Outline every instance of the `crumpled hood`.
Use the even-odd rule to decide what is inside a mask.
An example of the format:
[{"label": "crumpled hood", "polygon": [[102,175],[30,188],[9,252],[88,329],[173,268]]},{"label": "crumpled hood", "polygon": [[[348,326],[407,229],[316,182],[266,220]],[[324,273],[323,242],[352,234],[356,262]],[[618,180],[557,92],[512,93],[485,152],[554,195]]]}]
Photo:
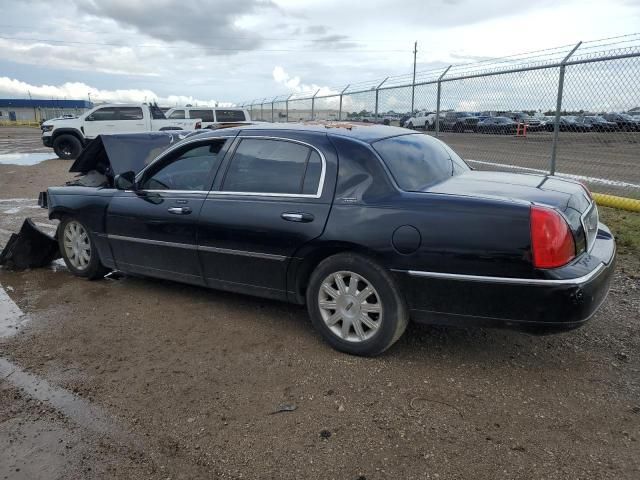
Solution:
[{"label": "crumpled hood", "polygon": [[204,132],[208,130],[187,131],[181,130],[169,130],[171,131],[152,132],[129,134],[122,134],[100,135],[88,144],[72,165],[69,172],[86,173],[93,170],[112,178],[119,174],[129,171],[139,172],[165,150],[182,139]]},{"label": "crumpled hood", "polygon": [[43,126],[48,126],[53,125],[60,126],[61,124],[74,122],[75,123],[78,118],[78,116],[73,116],[75,117],[66,117],[68,118],[59,117],[47,120],[42,123]]}]

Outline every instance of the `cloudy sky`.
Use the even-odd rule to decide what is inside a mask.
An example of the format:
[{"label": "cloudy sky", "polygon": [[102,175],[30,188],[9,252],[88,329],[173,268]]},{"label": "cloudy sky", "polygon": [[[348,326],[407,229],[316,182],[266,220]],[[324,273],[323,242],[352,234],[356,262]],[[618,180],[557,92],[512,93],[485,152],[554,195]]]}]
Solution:
[{"label": "cloudy sky", "polygon": [[165,104],[235,102],[311,89],[336,87],[353,82],[407,73],[412,70],[413,42],[418,40],[418,70],[428,70],[452,63],[460,63],[559,46],[577,42],[634,33],[640,30],[640,0],[538,0],[529,3],[510,0],[404,0],[400,1],[288,0],[66,0],[62,2],[31,0],[0,0],[0,97],[79,98],[106,101],[139,101],[158,99]]}]

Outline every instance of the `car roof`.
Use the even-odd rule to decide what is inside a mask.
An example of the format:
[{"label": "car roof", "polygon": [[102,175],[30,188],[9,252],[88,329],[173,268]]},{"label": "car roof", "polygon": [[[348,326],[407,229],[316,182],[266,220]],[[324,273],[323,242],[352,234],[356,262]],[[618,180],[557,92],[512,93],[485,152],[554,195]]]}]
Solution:
[{"label": "car roof", "polygon": [[347,137],[370,143],[386,138],[402,135],[411,134],[418,134],[415,131],[398,127],[355,122],[338,122],[279,123],[259,123],[248,125],[236,126],[229,129],[215,130],[212,132],[237,131],[246,131],[264,134],[276,134],[280,132],[313,133],[322,133],[331,136]]}]

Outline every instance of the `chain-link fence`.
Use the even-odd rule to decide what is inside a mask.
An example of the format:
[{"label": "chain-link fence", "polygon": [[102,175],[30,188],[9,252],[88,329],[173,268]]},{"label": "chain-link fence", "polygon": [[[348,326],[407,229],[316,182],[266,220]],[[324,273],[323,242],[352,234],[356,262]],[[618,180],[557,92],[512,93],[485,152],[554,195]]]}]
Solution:
[{"label": "chain-link fence", "polygon": [[411,74],[349,85],[339,89],[325,89],[242,103],[256,120],[286,122],[313,120],[347,120],[395,125],[424,130],[426,134],[436,135],[449,144],[475,168],[536,173],[550,173],[579,180],[589,185],[594,192],[631,198],[636,205],[640,197],[640,33],[610,39],[588,42],[520,55],[420,72],[414,78]]}]

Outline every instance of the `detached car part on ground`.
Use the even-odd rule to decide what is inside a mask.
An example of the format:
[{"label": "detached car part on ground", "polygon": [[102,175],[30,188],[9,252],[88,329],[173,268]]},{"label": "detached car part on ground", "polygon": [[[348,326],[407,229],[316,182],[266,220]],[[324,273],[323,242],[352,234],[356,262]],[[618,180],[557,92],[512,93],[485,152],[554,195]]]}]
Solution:
[{"label": "detached car part on ground", "polygon": [[[51,218],[60,219],[59,249],[71,273],[95,279],[114,269],[307,305],[314,326],[335,349],[354,354],[373,355],[383,352],[401,336],[410,318],[420,322],[469,326],[507,327],[538,333],[568,330],[584,324],[604,301],[615,264],[615,242],[607,227],[598,222],[597,208],[586,188],[577,183],[546,176],[473,171],[448,146],[434,138],[393,126],[260,125],[199,133],[172,145],[147,166],[127,160],[141,155],[110,156],[108,139],[103,137],[104,152],[85,156],[75,170],[98,171],[107,177],[104,186],[50,187],[41,199]],[[130,171],[120,171],[130,162]]]}]

